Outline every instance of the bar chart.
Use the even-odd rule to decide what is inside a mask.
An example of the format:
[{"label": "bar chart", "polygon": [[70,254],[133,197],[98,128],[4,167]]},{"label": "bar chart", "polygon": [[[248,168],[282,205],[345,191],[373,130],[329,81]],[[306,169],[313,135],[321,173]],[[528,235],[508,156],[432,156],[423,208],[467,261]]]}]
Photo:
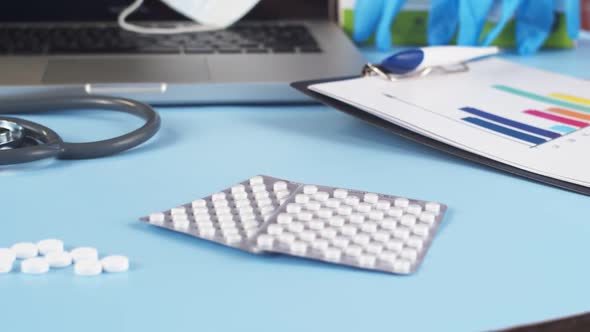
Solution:
[{"label": "bar chart", "polygon": [[[462,107],[459,109],[469,115],[460,119],[465,122],[490,132],[534,146],[548,142],[573,133],[590,125],[590,99],[562,93],[553,93],[542,95],[503,85],[491,85],[495,89],[510,94],[551,105],[553,106],[542,109],[524,109],[518,112],[526,117],[519,116],[519,121],[493,113],[491,110],[484,110],[468,106]],[[531,121],[526,121],[528,116]]]}]

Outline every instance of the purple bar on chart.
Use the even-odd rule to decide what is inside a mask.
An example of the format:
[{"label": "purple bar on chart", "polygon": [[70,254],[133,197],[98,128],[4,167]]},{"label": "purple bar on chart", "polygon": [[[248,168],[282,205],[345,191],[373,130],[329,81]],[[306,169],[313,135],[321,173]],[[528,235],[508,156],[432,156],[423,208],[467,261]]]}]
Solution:
[{"label": "purple bar on chart", "polygon": [[533,126],[520,122],[516,121],[497,115],[490,113],[471,107],[462,107],[461,110],[474,115],[514,128],[531,133],[537,135],[553,139],[559,138],[561,134],[551,131]]},{"label": "purple bar on chart", "polygon": [[583,128],[588,126],[588,123],[575,120],[543,112],[536,110],[525,110],[524,113],[556,122],[577,127],[579,128]]}]

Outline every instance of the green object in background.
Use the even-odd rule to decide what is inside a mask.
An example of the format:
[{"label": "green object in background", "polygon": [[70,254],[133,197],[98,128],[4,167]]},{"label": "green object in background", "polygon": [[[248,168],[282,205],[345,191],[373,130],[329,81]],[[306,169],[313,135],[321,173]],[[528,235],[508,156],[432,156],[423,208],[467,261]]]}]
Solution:
[{"label": "green object in background", "polygon": [[[392,41],[394,45],[427,45],[427,33],[428,11],[402,11],[395,19],[392,26]],[[547,48],[571,48],[575,45],[574,41],[567,35],[566,20],[566,16],[562,13],[556,13],[556,17],[552,33],[548,37],[543,46]],[[515,48],[515,21],[511,20],[492,44],[504,48]],[[348,9],[343,12],[343,30],[351,36],[354,25],[354,10]],[[481,35],[485,35],[494,26],[494,22],[487,22]],[[374,45],[374,37],[371,37],[365,44]]]}]

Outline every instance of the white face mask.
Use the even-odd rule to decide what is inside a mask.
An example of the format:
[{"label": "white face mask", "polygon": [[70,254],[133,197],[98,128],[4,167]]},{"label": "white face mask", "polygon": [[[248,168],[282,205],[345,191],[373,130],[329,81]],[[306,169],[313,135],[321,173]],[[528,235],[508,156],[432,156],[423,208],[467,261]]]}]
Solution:
[{"label": "white face mask", "polygon": [[224,28],[236,22],[252,9],[260,0],[161,0],[165,3],[178,12],[188,17],[201,24],[215,26]]},{"label": "white face mask", "polygon": [[260,0],[161,0],[175,10],[198,23],[198,25],[186,26],[171,28],[153,28],[143,27],[126,22],[127,17],[141,6],[144,0],[136,0],[131,5],[121,12],[118,19],[119,25],[124,29],[140,33],[153,33],[160,34],[177,33],[194,32],[214,30],[226,28],[236,22],[251,10]]}]

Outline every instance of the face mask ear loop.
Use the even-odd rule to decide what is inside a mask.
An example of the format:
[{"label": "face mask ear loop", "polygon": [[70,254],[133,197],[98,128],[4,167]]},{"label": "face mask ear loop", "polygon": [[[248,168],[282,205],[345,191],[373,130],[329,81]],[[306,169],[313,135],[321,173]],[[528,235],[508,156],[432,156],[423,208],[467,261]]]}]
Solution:
[{"label": "face mask ear loop", "polygon": [[171,28],[159,28],[145,27],[127,22],[129,16],[142,6],[144,0],[135,0],[132,4],[125,8],[118,16],[118,23],[121,28],[128,31],[145,34],[171,34],[188,33],[210,31],[225,29],[227,26],[201,25],[197,24],[186,26]]}]

